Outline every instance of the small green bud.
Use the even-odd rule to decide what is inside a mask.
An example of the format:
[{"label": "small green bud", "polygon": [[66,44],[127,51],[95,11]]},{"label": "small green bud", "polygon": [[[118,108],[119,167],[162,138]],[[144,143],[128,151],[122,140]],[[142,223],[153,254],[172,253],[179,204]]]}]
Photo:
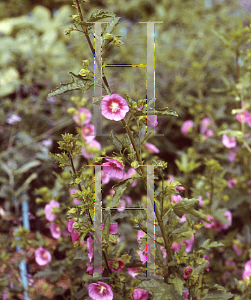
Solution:
[{"label": "small green bud", "polygon": [[84,77],[88,76],[90,71],[86,69],[81,69],[79,73],[77,74]]},{"label": "small green bud", "polygon": [[89,65],[89,60],[83,60],[82,63],[84,68],[88,67]]},{"label": "small green bud", "polygon": [[139,165],[138,161],[133,161],[131,164],[131,166],[135,169],[139,167]]},{"label": "small green bud", "polygon": [[69,114],[73,115],[77,114],[77,110],[73,107],[69,107],[67,111]]},{"label": "small green bud", "polygon": [[105,38],[103,39],[108,40],[113,40],[114,38],[110,33],[106,33]]},{"label": "small green bud", "polygon": [[136,102],[133,102],[132,104],[132,108],[135,109],[139,108],[138,107]]}]

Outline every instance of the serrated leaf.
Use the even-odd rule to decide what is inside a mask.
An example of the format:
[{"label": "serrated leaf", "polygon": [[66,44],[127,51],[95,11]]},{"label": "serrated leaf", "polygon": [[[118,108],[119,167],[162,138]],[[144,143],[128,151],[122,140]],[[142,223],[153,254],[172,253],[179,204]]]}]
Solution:
[{"label": "serrated leaf", "polygon": [[95,22],[102,19],[110,17],[115,17],[115,14],[113,12],[109,11],[104,11],[103,9],[99,9],[95,11],[91,14],[91,15],[87,20],[87,22]]},{"label": "serrated leaf", "polygon": [[89,89],[94,83],[93,84],[93,80],[87,78],[83,78],[82,76],[74,74],[75,73],[69,72],[72,78],[72,82],[64,84],[61,84],[61,86],[55,89],[50,93],[49,92],[48,97],[50,97],[62,94],[69,91],[76,90],[80,90],[85,91]]},{"label": "serrated leaf", "polygon": [[131,186],[134,180],[133,178],[129,178],[129,179],[124,180],[113,186],[112,188],[115,192],[115,193],[112,199],[111,206],[111,207],[115,207],[117,206],[119,201],[125,190]]},{"label": "serrated leaf", "polygon": [[214,290],[210,290],[212,291],[209,291],[207,295],[202,298],[202,300],[227,300],[233,297],[234,295],[230,293],[228,293],[224,291]]},{"label": "serrated leaf", "polygon": [[203,244],[199,247],[202,249],[208,250],[208,249],[216,247],[221,247],[225,245],[223,243],[219,243],[215,241],[214,242],[210,242],[210,239],[207,239],[207,240],[203,242]]},{"label": "serrated leaf", "polygon": [[[176,116],[177,118],[178,114],[175,111],[171,110],[167,107],[163,108],[162,108],[151,110],[149,110],[147,111],[147,115],[151,115],[164,116]],[[135,113],[136,116],[146,116],[146,112],[142,109],[142,110]]]},{"label": "serrated leaf", "polygon": [[154,300],[164,300],[162,299],[169,300],[183,300],[183,297],[178,294],[175,289],[174,286],[169,284],[169,285],[163,282],[163,280],[160,280],[152,279],[150,280],[145,280],[140,282],[137,286],[139,288],[141,288],[152,292]]},{"label": "serrated leaf", "polygon": [[169,278],[168,281],[168,282],[173,284],[175,289],[178,293],[179,295],[183,295],[183,286],[185,283],[185,281],[179,277],[174,277],[176,278],[171,279],[173,278]]},{"label": "serrated leaf", "polygon": [[198,277],[203,270],[204,272],[204,270],[209,264],[210,263],[206,262],[202,264],[193,269],[192,277],[193,276]]},{"label": "serrated leaf", "polygon": [[199,203],[199,200],[194,198],[190,199],[185,198],[181,200],[177,203],[177,204],[173,206],[173,210],[176,215],[181,218],[183,214],[191,214],[196,217],[206,222],[211,224],[210,220],[202,213],[194,209],[194,206]]},{"label": "serrated leaf", "polygon": [[181,218],[183,214],[189,213],[189,212],[195,205],[199,203],[199,200],[194,198],[190,199],[184,198],[183,199],[178,202],[178,203],[173,206],[173,210],[176,215]]},{"label": "serrated leaf", "polygon": [[115,134],[115,133],[112,129],[110,135],[113,145],[116,147],[117,147],[117,149],[121,151],[123,147],[122,148],[122,144]]}]

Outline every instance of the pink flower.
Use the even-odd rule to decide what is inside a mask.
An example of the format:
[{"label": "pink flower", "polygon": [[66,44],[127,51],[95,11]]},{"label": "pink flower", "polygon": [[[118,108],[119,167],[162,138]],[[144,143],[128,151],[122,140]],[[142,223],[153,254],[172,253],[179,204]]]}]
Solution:
[{"label": "pink flower", "polygon": [[146,148],[151,152],[154,153],[159,153],[159,149],[154,145],[150,143],[145,143]]},{"label": "pink flower", "polygon": [[46,139],[42,141],[42,144],[46,147],[50,147],[51,146],[53,142],[52,139]]},{"label": "pink flower", "polygon": [[50,262],[51,260],[51,256],[50,252],[41,247],[40,247],[35,250],[35,260],[38,265],[43,266]]},{"label": "pink flower", "polygon": [[237,183],[235,179],[232,179],[228,180],[228,186],[229,188],[233,188],[236,184]]},{"label": "pink flower", "polygon": [[232,224],[232,215],[230,211],[228,210],[227,209],[224,213],[225,216],[228,220],[230,224],[231,225],[225,224],[223,224],[222,227],[224,229],[228,229]]},{"label": "pink flower", "polygon": [[171,204],[172,204],[174,200],[177,204],[181,199],[182,201],[182,197],[179,195],[175,196],[172,196],[171,199]]},{"label": "pink flower", "polygon": [[191,267],[187,267],[184,271],[185,275],[184,273],[184,278],[185,280],[189,277],[192,270],[192,268]]},{"label": "pink flower", "polygon": [[162,250],[163,258],[166,258],[167,254],[164,246],[160,246],[160,249],[164,249]]},{"label": "pink flower", "polygon": [[229,151],[228,156],[228,158],[230,162],[234,162],[236,159],[236,153],[239,149],[239,147],[237,147]]},{"label": "pink flower", "polygon": [[91,141],[87,144],[86,144],[85,148],[81,147],[82,154],[86,159],[93,158],[94,153],[100,150],[101,150],[101,145],[98,141],[94,140]]},{"label": "pink flower", "polygon": [[71,219],[69,219],[68,226],[68,230],[71,234],[72,241],[73,243],[78,240],[79,240],[80,236],[80,233],[79,233],[75,231],[76,229],[72,227],[74,223],[75,222]]},{"label": "pink flower", "polygon": [[204,118],[199,122],[201,122],[200,131],[202,133],[206,133],[206,132],[213,124],[212,120],[206,117]]},{"label": "pink flower", "polygon": [[55,208],[59,208],[60,206],[60,204],[54,200],[52,200],[48,203],[50,204],[45,205],[45,210],[44,208],[46,219],[51,222],[55,221],[55,220],[57,217],[57,215],[53,213],[53,209]]},{"label": "pink flower", "polygon": [[124,263],[121,259],[115,258],[114,257],[112,261],[108,261],[109,268],[114,272],[121,272],[124,267]]},{"label": "pink flower", "polygon": [[182,193],[180,192],[184,192],[185,191],[185,187],[176,185],[175,188],[176,191]]},{"label": "pink flower", "polygon": [[184,122],[181,128],[181,133],[185,135],[189,133],[193,127],[194,123],[192,120],[188,120]]},{"label": "pink flower", "polygon": [[101,180],[102,184],[106,184],[109,183],[110,180],[110,176],[105,173],[101,171]]},{"label": "pink flower", "polygon": [[94,125],[90,124],[89,124],[85,126],[84,126],[82,130],[82,135],[84,139],[88,142],[89,142],[95,139],[96,135],[96,130]]},{"label": "pink flower", "polygon": [[[237,144],[236,139],[236,137],[235,136],[231,137],[229,137],[225,134],[223,134],[222,138],[222,142],[225,147],[229,149],[234,148],[235,148]],[[231,131],[230,129],[229,131]]]},{"label": "pink flower", "polygon": [[73,116],[74,121],[79,125],[82,126],[89,123],[91,119],[92,114],[91,113],[88,109],[82,108],[80,108],[75,116]]},{"label": "pink flower", "polygon": [[237,114],[236,117],[237,120],[242,123],[246,123],[251,121],[251,117],[250,113],[246,110],[245,110],[242,112]]},{"label": "pink flower", "polygon": [[117,209],[119,211],[124,211],[126,206],[129,207],[131,206],[132,201],[131,197],[123,195],[121,199],[118,201],[121,203]]},{"label": "pink flower", "polygon": [[198,199],[199,201],[198,205],[201,207],[203,206],[204,202],[201,195],[200,197],[199,195]]},{"label": "pink flower", "polygon": [[113,293],[110,285],[107,284],[103,282],[98,281],[98,283],[93,283],[88,285],[88,288],[89,292],[88,293],[90,297],[94,300],[112,300],[113,298]]},{"label": "pink flower", "polygon": [[[109,229],[109,234],[116,234],[118,231],[118,224],[116,223],[111,223]],[[104,224],[101,224],[99,229],[102,230],[103,230],[104,226]]]},{"label": "pink flower", "polygon": [[149,115],[148,114],[147,119],[146,125],[153,128],[154,126],[155,128],[158,124],[157,117],[157,115]]},{"label": "pink flower", "polygon": [[[74,198],[73,201],[74,204],[77,205],[81,202],[81,200],[76,198]],[[76,189],[71,189],[70,192],[72,194],[74,194],[78,192],[78,190]]]},{"label": "pink flower", "polygon": [[114,159],[110,159],[106,158],[106,160],[109,162],[102,164],[103,168],[103,172],[110,176],[110,177],[114,177],[118,179],[123,179],[125,175],[124,168],[122,164],[118,160]]},{"label": "pink flower", "polygon": [[101,107],[102,113],[103,116],[108,119],[118,121],[123,119],[128,111],[129,111],[129,108],[127,102],[125,102],[127,101],[117,94],[112,94],[111,96],[107,95],[102,99]]},{"label": "pink flower", "polygon": [[148,295],[149,293],[152,294],[152,292],[151,291],[147,291],[143,289],[138,288],[134,290],[133,295],[133,299],[136,300],[146,300],[148,299]]},{"label": "pink flower", "polygon": [[135,277],[141,273],[137,273],[135,272],[139,270],[139,268],[137,267],[133,268],[127,268],[128,272],[128,274],[134,278]]},{"label": "pink flower", "polygon": [[243,281],[245,281],[245,279],[249,279],[249,278],[251,275],[251,260],[247,261],[249,262],[246,262],[244,270],[242,277]]},{"label": "pink flower", "polygon": [[[137,171],[133,168],[131,167],[127,172],[125,175],[124,179],[130,178],[133,177],[131,178],[135,177],[132,175],[136,175],[137,173]],[[135,187],[137,184],[137,180],[134,180],[132,184],[132,187]]]},{"label": "pink flower", "polygon": [[50,228],[51,233],[53,238],[57,239],[60,238],[61,234],[61,230],[59,225],[54,223],[51,223]]},{"label": "pink flower", "polygon": [[146,233],[144,231],[140,230],[139,229],[137,236],[137,240],[140,245],[142,242],[140,240],[141,237],[145,237]]},{"label": "pink flower", "polygon": [[[183,292],[184,299],[188,299],[189,291],[185,290]],[[190,297],[190,300],[192,300],[192,297]]]},{"label": "pink flower", "polygon": [[88,252],[88,256],[90,260],[90,262],[92,261],[93,257],[93,241],[91,237],[88,237],[87,240]]},{"label": "pink flower", "polygon": [[11,117],[9,117],[6,121],[7,123],[12,125],[13,124],[17,122],[20,122],[21,121],[21,117],[16,114],[12,114]]}]

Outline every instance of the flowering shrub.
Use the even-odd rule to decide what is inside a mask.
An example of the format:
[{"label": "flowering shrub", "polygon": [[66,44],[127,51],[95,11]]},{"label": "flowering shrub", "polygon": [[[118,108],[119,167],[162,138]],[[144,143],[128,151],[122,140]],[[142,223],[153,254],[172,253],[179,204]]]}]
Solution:
[{"label": "flowering shrub", "polygon": [[[3,99],[0,128],[1,148],[0,190],[1,254],[0,274],[1,287],[0,296],[4,299],[50,299],[221,299],[247,300],[251,298],[250,279],[250,197],[251,193],[250,132],[251,123],[250,106],[250,24],[245,11],[249,5],[242,1],[211,1],[197,0],[193,3],[181,1],[151,3],[139,1],[113,4],[123,19],[107,9],[94,10],[93,3],[73,0],[73,8],[65,6],[51,14],[45,7],[37,6],[31,15],[0,23],[0,30],[4,42],[1,49],[1,88],[0,95]],[[156,47],[160,53],[156,62],[156,99],[145,99],[145,86],[141,86],[142,74],[130,74],[134,69],[140,71],[144,68],[125,68],[123,72],[108,66],[122,60],[129,65],[128,57],[144,57],[145,36],[136,29],[138,40],[132,31],[132,20],[153,21],[156,17],[164,21],[155,31]],[[102,25],[102,63],[90,37],[95,34],[95,47],[99,46],[97,29],[93,22],[107,22]],[[77,36],[79,32],[87,39],[87,43],[95,57],[95,71],[89,65],[88,50]],[[71,82],[62,84],[47,96],[49,90],[66,79],[64,71],[71,67],[74,71],[70,72]],[[94,84],[96,96],[100,87],[104,96],[91,97],[89,91]],[[96,66],[102,70],[102,82],[98,81]],[[65,28],[67,17],[71,12],[71,27]],[[100,134],[97,124],[101,119],[104,138]],[[133,46],[135,39],[143,48]],[[101,4],[105,7],[114,2],[110,1]],[[62,36],[63,27],[65,32],[70,38]],[[160,135],[154,136],[152,127]],[[155,174],[149,172],[152,166]]]}]

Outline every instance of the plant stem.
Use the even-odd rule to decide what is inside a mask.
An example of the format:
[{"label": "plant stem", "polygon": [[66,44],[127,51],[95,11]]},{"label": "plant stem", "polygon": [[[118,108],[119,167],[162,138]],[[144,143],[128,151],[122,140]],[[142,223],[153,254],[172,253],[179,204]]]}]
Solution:
[{"label": "plant stem", "polygon": [[[95,55],[95,51],[93,47],[92,43],[88,34],[87,33],[86,27],[83,25],[81,25],[81,26],[83,30],[88,43],[93,55]],[[80,17],[81,21],[84,22],[83,16],[82,13],[79,2],[79,0],[75,0],[77,5],[77,7]],[[103,76],[103,80],[106,86],[109,90],[110,92],[110,88],[107,80],[105,76]],[[100,69],[100,62],[97,60],[96,60],[99,67]]]}]

